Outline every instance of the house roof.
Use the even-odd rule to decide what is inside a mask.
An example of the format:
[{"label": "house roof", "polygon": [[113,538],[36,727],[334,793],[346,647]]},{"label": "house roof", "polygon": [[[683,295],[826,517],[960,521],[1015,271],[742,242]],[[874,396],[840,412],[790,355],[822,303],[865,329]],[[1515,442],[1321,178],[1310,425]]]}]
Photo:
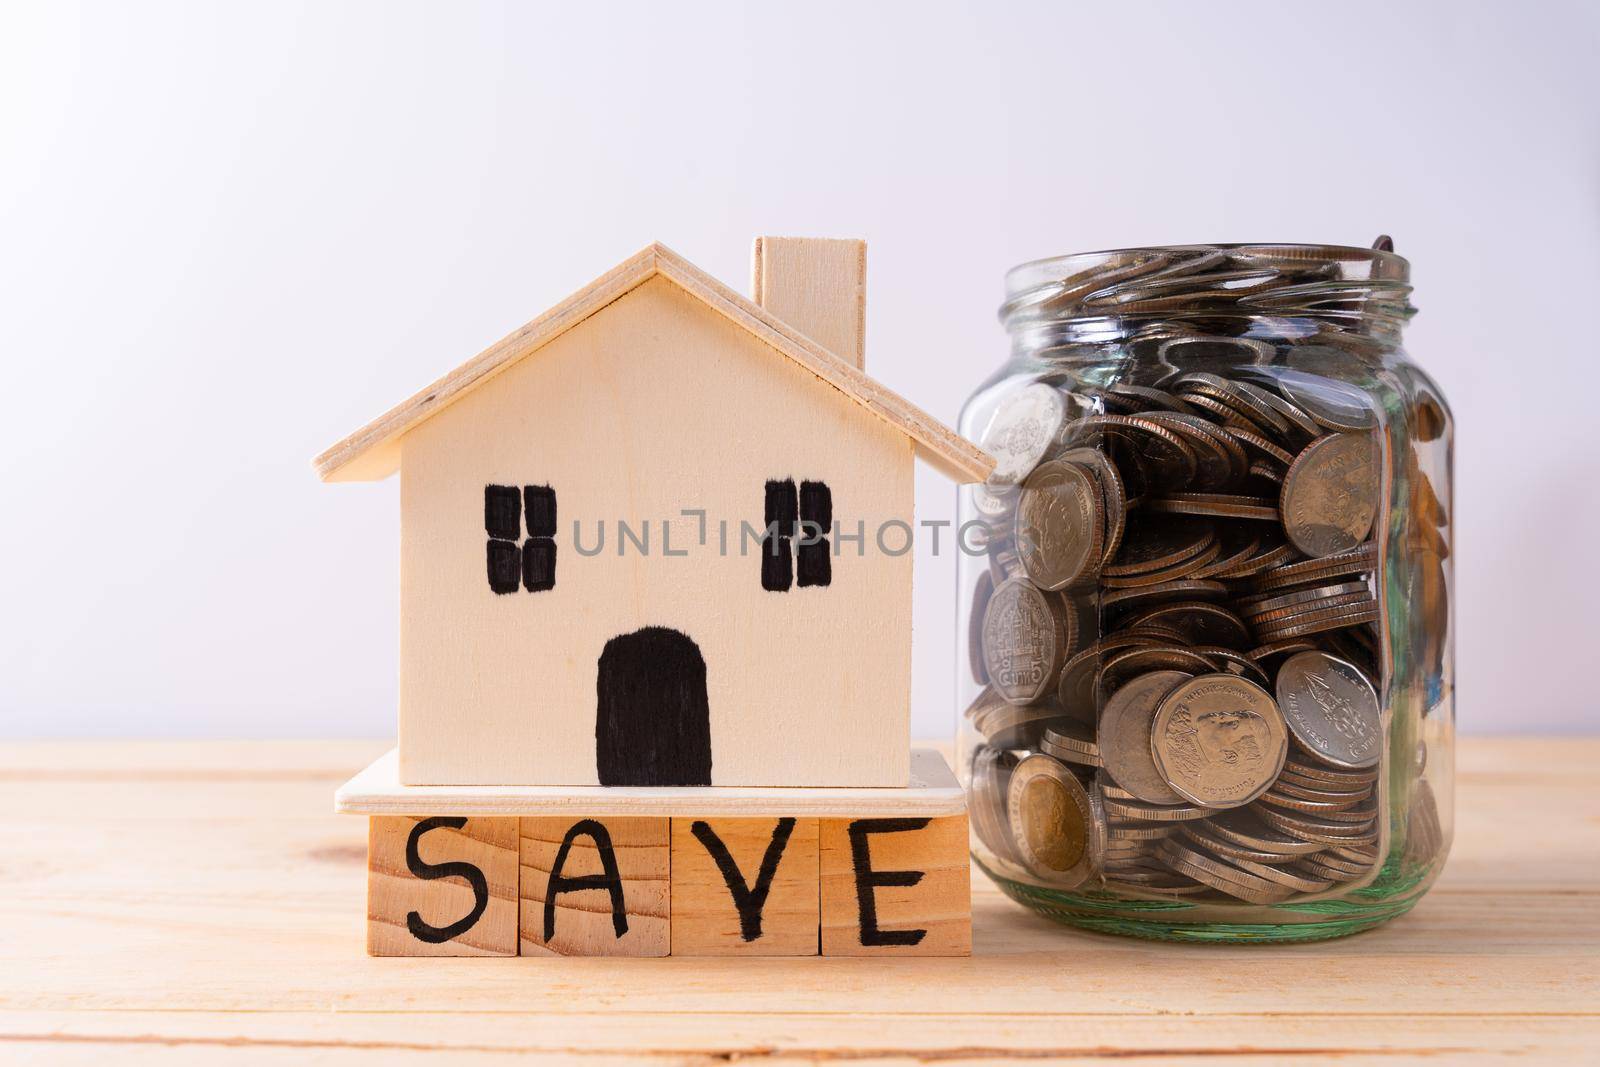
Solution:
[{"label": "house roof", "polygon": [[957,482],[982,481],[993,468],[995,459],[929,415],[659,243],[648,246],[595,281],[323,452],[312,463],[324,481],[380,480],[397,471],[400,461],[399,438],[417,425],[653,277],[661,275],[805,369],[911,439],[918,456]]}]

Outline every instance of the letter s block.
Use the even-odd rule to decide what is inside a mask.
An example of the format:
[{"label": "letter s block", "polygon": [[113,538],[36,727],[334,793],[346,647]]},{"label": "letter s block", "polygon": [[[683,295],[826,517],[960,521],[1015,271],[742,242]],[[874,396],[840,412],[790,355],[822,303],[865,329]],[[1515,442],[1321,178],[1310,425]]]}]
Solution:
[{"label": "letter s block", "polygon": [[965,956],[971,953],[971,914],[967,816],[959,815],[940,818],[823,819],[820,826],[821,912],[822,955],[888,956]]},{"label": "letter s block", "polygon": [[520,914],[518,943],[521,955],[612,956],[667,956],[670,948],[670,819],[665,817],[624,817],[593,819],[558,817],[525,817],[520,820]]},{"label": "letter s block", "polygon": [[423,956],[516,955],[517,886],[517,818],[376,816],[369,818],[367,950],[373,956]]}]

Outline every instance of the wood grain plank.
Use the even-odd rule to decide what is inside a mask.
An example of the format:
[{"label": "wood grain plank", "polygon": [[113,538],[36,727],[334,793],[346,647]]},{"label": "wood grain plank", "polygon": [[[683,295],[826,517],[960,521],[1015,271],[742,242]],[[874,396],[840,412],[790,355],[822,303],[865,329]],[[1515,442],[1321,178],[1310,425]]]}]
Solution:
[{"label": "wood grain plank", "polygon": [[824,786],[786,787],[452,786],[412,786],[399,783],[396,752],[386,753],[340,787],[335,795],[335,810],[349,814],[411,814],[418,813],[582,817],[588,816],[729,817],[947,816],[965,811],[963,790],[942,754],[930,748],[915,748],[908,755],[909,774],[906,788]]},{"label": "wood grain plank", "polygon": [[764,1015],[590,1012],[551,1016],[516,1010],[463,1017],[420,1009],[355,1015],[307,1012],[261,1014],[192,1012],[75,1013],[71,1012],[0,1012],[0,1058],[33,1050],[54,1060],[74,1055],[88,1060],[144,1054],[168,1062],[214,1062],[217,1055],[256,1055],[262,1063],[316,1056],[318,1062],[372,1063],[448,1057],[450,1062],[556,1062],[574,1057],[620,1063],[722,1063],[746,1057],[783,1061],[848,1059],[852,1062],[1136,1061],[1170,1063],[1271,1062],[1292,1057],[1313,1061],[1483,1063],[1506,1057],[1583,1061],[1594,1035],[1592,1021],[1578,1018],[1493,1014],[1468,1019],[1379,1015],[1311,1015],[1282,1021],[1264,1032],[1237,1016],[1078,1014],[1066,1011],[1039,1021],[975,1014],[844,1015],[785,1012]]},{"label": "wood grain plank", "polygon": [[331,789],[387,745],[372,741],[0,744],[0,1061],[126,1061],[283,1063],[312,1056],[338,1063],[590,1058],[617,1062],[710,1062],[759,1055],[782,1059],[860,1058],[869,1062],[1140,1059],[1161,1062],[1476,1062],[1499,1058],[1580,1063],[1600,1040],[1600,792],[1592,787],[1600,740],[1464,738],[1459,746],[1456,847],[1439,883],[1410,915],[1358,937],[1300,946],[1174,946],[1070,932],[1006,901],[979,873],[973,881],[973,957],[964,959],[370,959],[364,955],[365,821],[330,813]]},{"label": "wood grain plank", "polygon": [[864,370],[866,245],[862,240],[763,236],[755,239],[752,257],[752,301],[837,356]]},{"label": "wood grain plank", "polygon": [[400,464],[400,438],[425,420],[659,274],[670,279],[715,310],[904,433],[928,463],[958,482],[982,481],[993,468],[995,459],[908,401],[866,376],[863,372],[707,274],[659,242],[645,248],[561,302],[316,456],[312,465],[325,481],[376,480],[392,474]]}]

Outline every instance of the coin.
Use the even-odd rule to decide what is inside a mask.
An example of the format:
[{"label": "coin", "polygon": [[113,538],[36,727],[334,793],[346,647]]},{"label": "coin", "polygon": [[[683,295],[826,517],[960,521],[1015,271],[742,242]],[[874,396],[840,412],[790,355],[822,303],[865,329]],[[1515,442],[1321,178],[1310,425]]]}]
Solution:
[{"label": "coin", "polygon": [[1163,517],[1141,518],[1138,523],[1129,525],[1116,558],[1103,569],[1107,577],[1124,577],[1168,570],[1198,556],[1215,543],[1217,538],[1213,525],[1203,518]]},{"label": "coin", "polygon": [[1228,672],[1242,675],[1265,688],[1271,683],[1264,669],[1247,654],[1227,647],[1196,645],[1190,651],[1220,665]]},{"label": "coin", "polygon": [[1101,559],[1093,562],[1100,569],[1117,555],[1124,535],[1128,505],[1125,483],[1115,464],[1102,451],[1092,448],[1080,447],[1067,449],[1058,457],[1061,461],[1075,463],[1090,470],[1099,490],[1105,526]]},{"label": "coin", "polygon": [[1104,659],[1100,668],[1099,692],[1115,693],[1138,676],[1150,671],[1175,670],[1190,675],[1213,672],[1216,668],[1215,664],[1203,656],[1185,648],[1171,645],[1147,645],[1113,652]]},{"label": "coin", "polygon": [[[1273,368],[1274,383],[1287,399],[1304,411],[1321,427],[1328,430],[1353,432],[1371,429],[1377,421],[1370,402],[1365,394],[1357,387],[1324,375],[1295,368]],[[1306,352],[1315,346],[1302,346],[1299,352]]]},{"label": "coin", "polygon": [[1117,577],[1105,576],[1101,577],[1101,587],[1107,589],[1144,587],[1189,578],[1199,578],[1207,567],[1220,554],[1221,542],[1213,541],[1209,546],[1196,555],[1163,570]]},{"label": "coin", "polygon": [[1368,542],[1358,548],[1331,556],[1275,566],[1256,577],[1253,584],[1262,591],[1284,588],[1370,571],[1376,563],[1376,543]]},{"label": "coin", "polygon": [[988,744],[998,749],[1018,749],[1035,747],[1043,735],[1048,724],[1060,715],[1053,707],[1035,705],[1019,706],[1007,702],[991,689],[985,689],[966,713],[975,728],[985,739]]},{"label": "coin", "polygon": [[1171,822],[1202,818],[1212,814],[1212,810],[1201,806],[1193,805],[1149,805],[1135,802],[1106,800],[1104,805],[1107,815],[1129,820],[1147,822]]},{"label": "coin", "polygon": [[1174,493],[1148,500],[1143,505],[1150,512],[1258,520],[1275,522],[1279,520],[1279,506],[1267,498],[1222,494],[1184,493]]},{"label": "coin", "polygon": [[1009,517],[1016,504],[1018,493],[1018,486],[992,483],[977,483],[972,488],[972,500],[978,513],[988,519],[1000,519]]},{"label": "coin", "polygon": [[1137,417],[1143,423],[1152,423],[1166,428],[1183,441],[1195,454],[1196,470],[1189,483],[1192,488],[1208,491],[1222,489],[1242,477],[1248,468],[1248,459],[1240,446],[1219,427],[1196,414],[1165,412],[1149,412]]},{"label": "coin", "polygon": [[992,684],[1001,697],[1013,704],[1034,703],[1050,689],[1070,641],[1068,617],[1060,609],[1057,601],[1021,577],[1008,579],[996,589],[986,609],[983,626],[984,662]]},{"label": "coin", "polygon": [[1200,578],[1229,578],[1233,570],[1249,563],[1260,550],[1265,536],[1261,527],[1250,524],[1239,524],[1229,523],[1224,525],[1219,535],[1219,549],[1216,557],[1194,576]]},{"label": "coin", "polygon": [[1358,823],[1340,823],[1309,817],[1301,817],[1267,807],[1255,807],[1254,812],[1267,824],[1289,835],[1324,844],[1353,843],[1360,841],[1376,841],[1376,832],[1373,825]]},{"label": "coin", "polygon": [[1003,752],[988,746],[980,746],[974,753],[972,762],[973,800],[971,807],[972,825],[980,840],[998,857],[1013,861],[1018,859],[1004,807],[1012,764]]},{"label": "coin", "polygon": [[1035,585],[1047,590],[1059,590],[1080,581],[1100,565],[1105,529],[1100,490],[1088,468],[1067,461],[1053,460],[1040,465],[1025,481],[1015,517],[1015,543],[1022,568]]},{"label": "coin", "polygon": [[1253,363],[1266,363],[1273,357],[1273,350],[1270,344],[1251,338],[1197,335],[1177,337],[1162,343],[1157,351],[1157,358],[1170,366],[1185,368],[1200,368],[1219,365],[1235,366]]},{"label": "coin", "polygon": [[1157,855],[1172,868],[1229,895],[1257,904],[1272,904],[1286,899],[1290,891],[1278,885],[1229,865],[1214,857],[1183,845],[1169,838],[1157,846]]},{"label": "coin", "polygon": [[1380,615],[1377,609],[1356,607],[1351,609],[1337,608],[1296,616],[1280,624],[1259,628],[1259,635],[1264,641],[1324,632],[1376,621]]},{"label": "coin", "polygon": [[1244,648],[1250,641],[1250,630],[1238,615],[1224,606],[1203,601],[1182,601],[1139,611],[1127,624],[1140,627],[1153,626],[1170,627],[1192,644],[1218,645],[1233,648]]},{"label": "coin", "polygon": [[1236,602],[1248,617],[1252,617],[1279,609],[1301,607],[1312,602],[1322,601],[1354,594],[1371,595],[1367,583],[1363,580],[1296,590],[1291,592],[1275,592],[1256,594],[1239,598]]},{"label": "coin", "polygon": [[1188,394],[1197,393],[1221,404],[1225,422],[1238,422],[1267,433],[1280,434],[1288,432],[1290,425],[1283,415],[1254,394],[1246,384],[1234,381],[1206,372],[1192,372],[1179,378],[1172,384],[1177,394],[1191,404],[1195,403],[1195,398]]},{"label": "coin", "polygon": [[1106,702],[1099,719],[1099,752],[1101,761],[1112,780],[1138,800],[1154,804],[1181,804],[1185,799],[1171,788],[1155,765],[1151,743],[1151,729],[1157,707],[1164,696],[1191,675],[1180,671],[1162,670],[1141,674],[1116,690]]},{"label": "coin", "polygon": [[1344,881],[1364,876],[1371,870],[1374,864],[1370,861],[1351,861],[1340,856],[1332,849],[1328,849],[1305,858],[1299,862],[1302,868],[1313,864],[1334,881]]},{"label": "coin", "polygon": [[1281,774],[1269,791],[1288,797],[1331,804],[1341,804],[1358,802],[1371,796],[1372,787],[1368,786],[1357,790],[1343,791],[1320,789],[1302,784],[1286,772]]},{"label": "coin", "polygon": [[1270,537],[1264,537],[1261,549],[1248,561],[1230,568],[1226,574],[1217,574],[1208,576],[1232,579],[1252,578],[1272,571],[1291,562],[1299,557],[1299,552],[1293,545],[1286,543],[1278,543]]},{"label": "coin", "polygon": [[1178,824],[1141,824],[1125,823],[1109,823],[1107,829],[1108,841],[1120,840],[1154,841],[1175,832]]},{"label": "coin", "polygon": [[1376,452],[1372,439],[1364,434],[1331,434],[1312,443],[1296,458],[1285,477],[1280,503],[1285,531],[1291,542],[1308,556],[1323,557],[1355,549],[1363,543],[1372,527],[1378,509],[1379,475]]},{"label": "coin", "polygon": [[978,573],[969,610],[968,621],[968,654],[970,670],[974,679],[978,684],[987,686],[989,679],[983,655],[982,629],[985,612],[994,590],[993,575],[987,568]]},{"label": "coin", "polygon": [[1160,702],[1152,727],[1152,752],[1157,767],[1170,786],[1188,801],[1209,808],[1229,808],[1247,804],[1266,790],[1282,768],[1287,752],[1287,729],[1272,697],[1257,684],[1230,674],[1201,675],[1179,685]]},{"label": "coin", "polygon": [[1066,413],[1063,397],[1054,387],[1036,382],[1010,394],[1002,400],[981,437],[982,447],[997,460],[991,481],[1000,484],[1018,484],[1033,470],[1057,437]]},{"label": "coin", "polygon": [[1369,590],[1363,589],[1359,592],[1338,595],[1268,610],[1254,608],[1246,612],[1246,617],[1259,633],[1280,626],[1304,623],[1314,618],[1321,618],[1338,609],[1345,611],[1374,609],[1377,603]]},{"label": "coin", "polygon": [[1135,412],[1141,411],[1162,410],[1183,413],[1189,413],[1193,410],[1166,390],[1123,383],[1107,386],[1105,391],[1108,396],[1128,402]]},{"label": "coin", "polygon": [[1042,751],[1062,761],[1096,767],[1101,766],[1101,757],[1093,729],[1081,723],[1070,720],[1061,720],[1045,728],[1038,746]]},{"label": "coin", "polygon": [[1308,762],[1302,755],[1301,750],[1295,749],[1285,763],[1282,773],[1293,779],[1300,779],[1316,788],[1358,790],[1370,786],[1377,778],[1376,772],[1369,770],[1345,770],[1332,768],[1318,762]]},{"label": "coin", "polygon": [[1415,783],[1407,815],[1406,834],[1404,853],[1406,859],[1413,864],[1437,862],[1442,856],[1447,843],[1438,809],[1437,800],[1430,784],[1426,779],[1419,779]]},{"label": "coin", "polygon": [[1277,671],[1276,688],[1277,703],[1296,742],[1324,762],[1339,767],[1360,768],[1377,766],[1382,751],[1382,730],[1378,697],[1371,683],[1355,665],[1320,652],[1301,652],[1284,661]]},{"label": "coin", "polygon": [[1036,876],[1056,886],[1070,888],[1084,883],[1092,873],[1099,834],[1086,791],[1069,770],[1048,755],[1034,754],[1020,761],[1011,773],[1007,806],[1010,828],[1021,862]]},{"label": "coin", "polygon": [[1372,809],[1364,804],[1362,798],[1354,796],[1332,801],[1304,799],[1280,792],[1274,786],[1260,796],[1259,803],[1294,813],[1315,816],[1330,822],[1347,823],[1369,821]]},{"label": "coin", "polygon": [[1173,599],[1197,597],[1222,597],[1228,593],[1227,587],[1220,582],[1210,580],[1182,579],[1128,589],[1119,589],[1108,592],[1101,598],[1101,605],[1107,608],[1165,601]]},{"label": "coin", "polygon": [[1198,460],[1193,450],[1179,435],[1156,420],[1139,416],[1106,416],[1084,418],[1073,427],[1074,440],[1079,433],[1098,433],[1121,441],[1149,475],[1163,484],[1186,485],[1195,477]]},{"label": "coin", "polygon": [[1264,863],[1243,857],[1227,857],[1230,863],[1242,870],[1264,880],[1273,882],[1299,893],[1315,893],[1323,891],[1331,887],[1337,879],[1329,879],[1309,877],[1295,873],[1291,868]]},{"label": "coin", "polygon": [[1325,847],[1320,842],[1311,842],[1286,834],[1262,821],[1251,809],[1243,808],[1216,814],[1205,823],[1206,830],[1222,839],[1246,848],[1281,856],[1295,856],[1313,853]]}]

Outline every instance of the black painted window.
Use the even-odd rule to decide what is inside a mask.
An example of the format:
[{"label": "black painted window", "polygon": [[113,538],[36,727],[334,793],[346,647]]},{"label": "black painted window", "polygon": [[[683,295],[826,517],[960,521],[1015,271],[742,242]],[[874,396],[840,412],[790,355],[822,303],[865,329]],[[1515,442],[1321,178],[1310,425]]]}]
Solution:
[{"label": "black painted window", "polygon": [[813,481],[803,481],[800,488],[800,516],[802,530],[797,552],[797,583],[800,587],[827,586],[831,584],[831,547],[827,535],[831,530],[833,521],[831,492],[825,483]]},{"label": "black painted window", "polygon": [[765,488],[764,524],[766,529],[761,548],[761,578],[763,588],[769,591],[787,591],[797,584],[802,587],[831,585],[831,547],[827,536],[833,523],[831,490],[821,481],[803,481],[798,488],[792,479],[767,481]]},{"label": "black painted window", "polygon": [[789,591],[793,580],[792,536],[798,515],[798,498],[795,484],[792,479],[767,481],[765,488],[764,523],[766,532],[763,538],[761,556],[761,579],[763,588],[769,591]]},{"label": "black painted window", "polygon": [[[523,587],[532,593],[554,588],[556,572],[556,493],[548,486],[515,486],[487,485],[484,496],[484,524],[489,537],[487,545],[487,575],[490,588],[495,594],[510,594]],[[524,512],[529,537],[522,541]]]}]

